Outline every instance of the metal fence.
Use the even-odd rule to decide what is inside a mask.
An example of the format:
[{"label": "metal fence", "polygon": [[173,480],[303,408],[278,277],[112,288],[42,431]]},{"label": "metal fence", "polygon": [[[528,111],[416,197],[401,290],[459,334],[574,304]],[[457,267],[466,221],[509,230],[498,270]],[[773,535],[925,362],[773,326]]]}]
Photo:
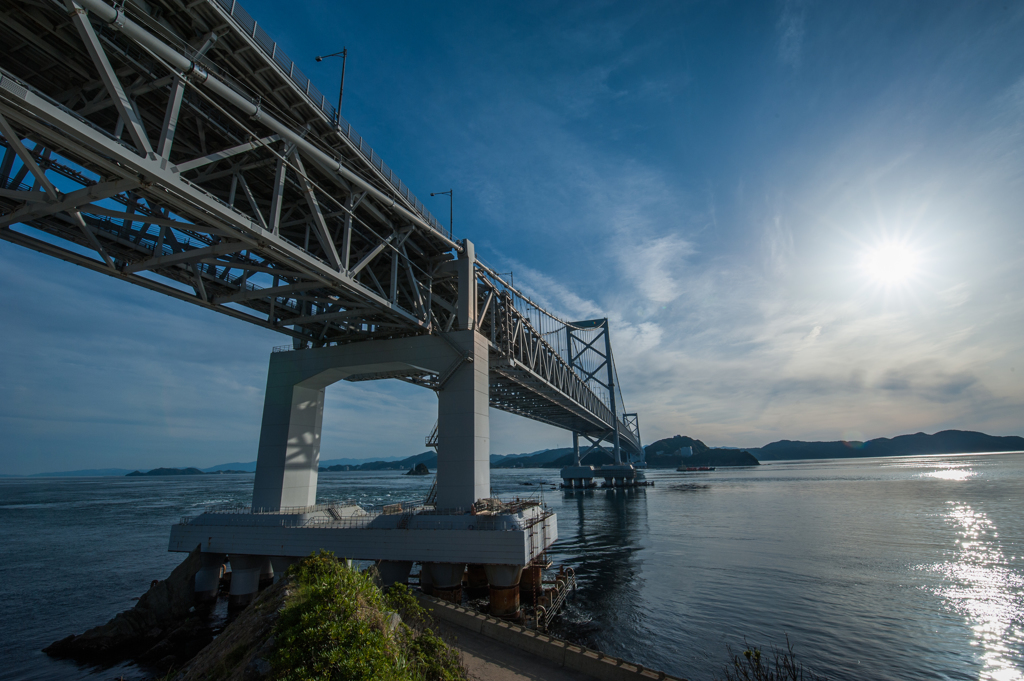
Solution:
[{"label": "metal fence", "polygon": [[337,122],[339,132],[346,137],[365,160],[382,174],[389,184],[415,208],[431,226],[449,238],[453,236],[447,227],[440,223],[422,203],[382,160],[366,142],[339,113],[335,107],[326,100],[326,96],[317,89],[310,80],[270,37],[252,16],[247,13],[236,0],[209,0],[220,6],[234,21],[244,34],[250,37],[269,58],[293,81],[296,86],[329,120]]}]

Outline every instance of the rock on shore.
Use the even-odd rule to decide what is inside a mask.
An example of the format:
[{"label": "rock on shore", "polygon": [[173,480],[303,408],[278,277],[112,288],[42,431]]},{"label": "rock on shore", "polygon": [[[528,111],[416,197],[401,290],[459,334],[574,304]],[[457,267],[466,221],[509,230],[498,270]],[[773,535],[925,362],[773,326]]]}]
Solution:
[{"label": "rock on shore", "polygon": [[95,627],[82,634],[69,636],[48,646],[42,651],[53,657],[68,658],[81,662],[108,664],[131,658],[141,663],[165,668],[169,668],[189,659],[210,642],[212,636],[206,624],[194,614],[194,576],[201,566],[200,547],[197,546],[182,563],[177,566],[166,580],[156,581],[131,609],[121,612],[104,625]]},{"label": "rock on shore", "polygon": [[271,672],[271,666],[267,659],[274,644],[273,630],[286,599],[291,593],[290,580],[284,579],[264,591],[211,643],[199,652],[183,671],[175,677],[175,681],[201,681],[215,678],[221,681],[250,681],[263,678]]}]

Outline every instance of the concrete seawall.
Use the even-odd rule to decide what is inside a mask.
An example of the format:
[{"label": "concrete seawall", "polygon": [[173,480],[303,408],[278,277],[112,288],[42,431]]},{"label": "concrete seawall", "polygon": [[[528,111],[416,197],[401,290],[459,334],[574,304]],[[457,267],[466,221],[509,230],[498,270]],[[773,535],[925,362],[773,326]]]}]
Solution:
[{"label": "concrete seawall", "polygon": [[684,681],[678,677],[669,676],[663,672],[647,669],[640,665],[607,655],[485,615],[421,593],[415,593],[420,603],[440,621],[463,628],[529,654],[542,658],[559,666],[591,676],[602,681]]}]

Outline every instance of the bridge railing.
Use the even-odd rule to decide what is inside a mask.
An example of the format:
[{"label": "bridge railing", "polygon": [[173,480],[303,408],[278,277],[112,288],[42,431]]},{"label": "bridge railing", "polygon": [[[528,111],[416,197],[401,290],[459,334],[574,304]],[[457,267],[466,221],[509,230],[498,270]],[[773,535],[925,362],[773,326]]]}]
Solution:
[{"label": "bridge railing", "polygon": [[395,174],[380,157],[339,113],[320,91],[248,12],[235,0],[208,0],[222,8],[233,21],[241,33],[249,37],[260,49],[294,84],[330,122],[337,121],[338,131],[347,138],[367,163],[379,171],[386,181],[419,212],[430,225],[450,239],[452,236],[448,227],[439,222],[424,205]]}]

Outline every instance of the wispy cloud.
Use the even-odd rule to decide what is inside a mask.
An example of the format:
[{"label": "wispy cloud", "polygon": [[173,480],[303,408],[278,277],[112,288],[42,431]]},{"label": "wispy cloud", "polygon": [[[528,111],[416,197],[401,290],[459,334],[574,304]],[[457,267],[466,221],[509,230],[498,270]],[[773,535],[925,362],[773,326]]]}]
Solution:
[{"label": "wispy cloud", "polygon": [[801,65],[805,28],[805,20],[806,12],[803,0],[786,0],[780,17],[777,24],[778,38],[778,58],[782,63],[797,69]]}]

